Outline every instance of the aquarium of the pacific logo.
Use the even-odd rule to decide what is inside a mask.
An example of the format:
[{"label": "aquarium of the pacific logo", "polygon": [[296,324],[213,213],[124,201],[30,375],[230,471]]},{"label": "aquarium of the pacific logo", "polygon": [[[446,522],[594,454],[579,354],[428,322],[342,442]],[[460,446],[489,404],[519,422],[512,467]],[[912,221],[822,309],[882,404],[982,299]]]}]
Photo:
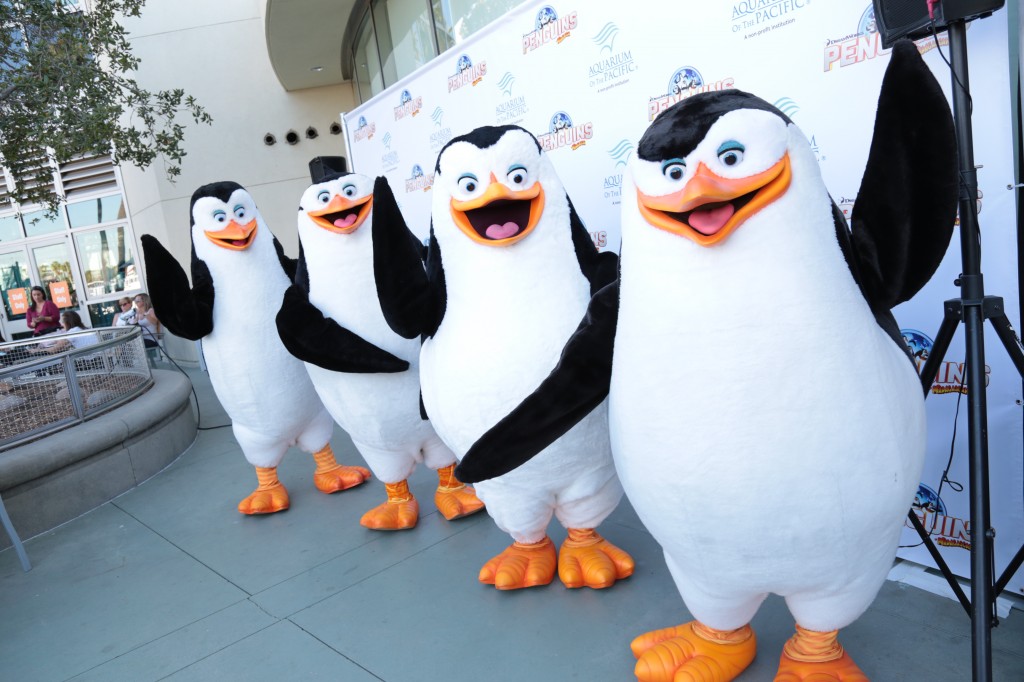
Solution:
[{"label": "aquarium of the pacific logo", "polygon": [[609,22],[590,40],[599,47],[600,59],[588,66],[588,83],[591,88],[599,88],[597,92],[602,92],[611,88],[628,82],[630,74],[636,71],[637,67],[630,49],[615,51],[615,41],[619,34],[619,28],[615,23]]},{"label": "aquarium of the pacific logo", "polygon": [[357,141],[367,140],[372,138],[375,132],[375,123],[368,123],[364,116],[360,116],[358,120],[357,126],[354,132],[354,140]]},{"label": "aquarium of the pacific logo", "polygon": [[569,147],[574,150],[585,145],[587,141],[593,137],[593,126],[592,121],[577,125],[565,111],[558,111],[551,117],[548,128],[548,132],[537,137],[539,143],[544,151],[551,151],[564,147]]},{"label": "aquarium of the pacific logo", "polygon": [[[969,520],[963,519],[948,515],[946,505],[937,492],[925,484],[920,483],[911,510],[918,518],[922,525],[937,545],[949,547],[956,547],[967,550],[971,550],[971,533]],[[909,528],[914,528],[909,519],[903,524]]]},{"label": "aquarium of the pacific logo", "polygon": [[397,168],[399,161],[399,154],[397,150],[391,150],[392,135],[386,131],[381,140],[386,152],[381,157],[381,165],[384,169],[389,171]]},{"label": "aquarium of the pacific logo", "polygon": [[462,54],[457,58],[455,74],[448,78],[448,92],[450,93],[467,85],[476,86],[483,78],[487,73],[486,61],[481,61],[475,65],[467,54]]},{"label": "aquarium of the pacific logo", "polygon": [[557,44],[570,37],[570,32],[576,28],[578,23],[577,14],[575,10],[560,17],[552,6],[546,5],[539,10],[534,21],[534,27],[532,31],[523,35],[522,42],[523,55],[545,45],[553,43]]},{"label": "aquarium of the pacific logo", "polygon": [[740,0],[733,4],[731,13],[732,29],[733,34],[742,32],[744,39],[754,38],[773,30],[794,23],[796,19],[793,15],[810,4],[810,0]]},{"label": "aquarium of the pacific logo", "polygon": [[529,110],[525,95],[515,95],[513,91],[516,81],[514,74],[507,72],[498,80],[497,87],[504,96],[504,100],[500,101],[495,108],[495,122],[500,125],[521,123]]},{"label": "aquarium of the pacific logo", "polygon": [[434,125],[434,129],[430,135],[430,145],[431,151],[437,151],[451,140],[453,136],[451,129],[443,125],[444,112],[441,107],[436,107],[431,116]]},{"label": "aquarium of the pacific logo", "polygon": [[698,70],[691,66],[684,66],[675,70],[669,79],[668,85],[665,93],[649,99],[648,108],[649,121],[653,121],[660,113],[674,104],[696,94],[707,92],[726,90],[735,86],[734,78],[730,77],[711,82],[707,82]]},{"label": "aquarium of the pacific logo", "polygon": [[428,191],[432,185],[434,177],[433,173],[425,174],[420,164],[413,164],[411,171],[411,176],[405,180],[405,189],[406,193],[417,191]]},{"label": "aquarium of the pacific logo", "polygon": [[634,145],[626,137],[616,143],[607,153],[614,163],[613,172],[603,178],[602,187],[602,196],[613,205],[620,205],[623,171],[634,151]]},{"label": "aquarium of the pacific logo", "polygon": [[396,121],[408,117],[417,115],[422,108],[423,104],[422,96],[413,97],[409,90],[402,90],[400,97],[400,105],[394,108],[394,116]]}]

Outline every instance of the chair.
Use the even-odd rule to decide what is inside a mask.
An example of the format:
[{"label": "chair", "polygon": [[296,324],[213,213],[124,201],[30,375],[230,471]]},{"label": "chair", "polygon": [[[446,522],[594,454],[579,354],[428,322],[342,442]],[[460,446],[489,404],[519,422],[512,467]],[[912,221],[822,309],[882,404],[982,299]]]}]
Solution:
[{"label": "chair", "polygon": [[31,569],[31,564],[23,545],[12,523],[3,503],[2,497],[0,497],[0,521],[9,536],[20,561],[24,571],[27,572]]},{"label": "chair", "polygon": [[[160,360],[161,355],[169,358],[164,347],[164,332],[159,332],[155,334],[156,346],[146,346],[145,349],[147,360],[151,368],[154,367],[156,362]],[[150,334],[146,333],[144,339],[153,340]]]}]

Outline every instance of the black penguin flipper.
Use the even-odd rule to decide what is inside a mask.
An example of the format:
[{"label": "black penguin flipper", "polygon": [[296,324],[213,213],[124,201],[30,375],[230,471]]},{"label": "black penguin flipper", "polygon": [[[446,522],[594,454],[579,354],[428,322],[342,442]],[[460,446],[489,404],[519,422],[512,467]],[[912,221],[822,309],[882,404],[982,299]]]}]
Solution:
[{"label": "black penguin flipper", "polygon": [[425,252],[425,270],[428,282],[427,296],[424,302],[423,319],[424,326],[422,332],[422,338],[432,337],[436,333],[442,322],[445,314],[447,301],[447,288],[440,247],[431,225],[428,243]]},{"label": "black penguin flipper", "polygon": [[422,245],[406,225],[386,178],[380,175],[374,183],[372,228],[373,246],[373,262],[377,292],[384,318],[394,332],[405,338],[411,339],[422,334],[427,324],[430,301],[429,285],[422,259]]},{"label": "black penguin flipper", "polygon": [[310,302],[305,292],[298,285],[292,285],[286,290],[281,308],[276,317],[278,332],[285,347],[291,354],[299,359],[331,371],[351,373],[394,373],[409,369],[409,363],[380,348],[341,326],[331,318],[326,318],[320,310]]},{"label": "black penguin flipper", "polygon": [[896,43],[882,83],[870,151],[865,171],[852,214],[852,245],[861,278],[859,284],[873,310],[887,310],[909,299],[924,286],[938,267],[947,249],[953,231],[958,199],[958,183],[956,138],[950,109],[939,85],[912,42],[902,39]]},{"label": "black penguin flipper", "polygon": [[614,341],[617,324],[619,289],[617,280],[602,289],[593,297],[582,321],[565,346],[558,364],[547,378],[509,414],[477,440],[462,459],[456,470],[456,475],[461,482],[474,483],[506,474],[531,459],[567,432],[603,401],[609,392]]},{"label": "black penguin flipper", "polygon": [[581,270],[590,283],[592,296],[603,287],[616,279],[618,272],[618,258],[616,254],[609,252],[600,252],[596,246],[570,200],[569,199],[570,217],[570,228],[575,253]]},{"label": "black penguin flipper", "polygon": [[193,286],[190,287],[185,271],[177,261],[155,237],[147,234],[141,236],[141,241],[149,286],[149,293],[155,313],[164,327],[174,335],[191,340],[199,340],[213,331],[213,309],[214,291],[212,279],[207,265],[196,257],[193,248]]},{"label": "black penguin flipper", "polygon": [[273,239],[273,244],[279,261],[289,281],[295,281],[298,261],[286,256],[282,246],[275,236]]}]

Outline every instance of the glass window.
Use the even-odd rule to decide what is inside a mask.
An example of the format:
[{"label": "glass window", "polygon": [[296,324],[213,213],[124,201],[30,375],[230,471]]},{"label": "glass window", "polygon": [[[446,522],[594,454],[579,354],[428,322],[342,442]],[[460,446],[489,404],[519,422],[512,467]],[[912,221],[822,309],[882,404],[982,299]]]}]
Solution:
[{"label": "glass window", "polygon": [[43,235],[66,230],[65,222],[60,211],[52,217],[47,215],[45,210],[38,210],[32,212],[26,213],[22,216],[27,236],[31,237]]},{"label": "glass window", "polygon": [[[138,278],[135,272],[134,256],[124,224],[95,231],[75,234],[80,269],[83,274],[88,300],[138,287]],[[128,286],[128,279],[134,279],[133,286]]]},{"label": "glass window", "polygon": [[523,0],[431,0],[439,47],[443,51],[453,47],[520,4]]},{"label": "glass window", "polygon": [[87,306],[90,322],[92,328],[113,326],[115,320],[115,316],[121,312],[116,299],[100,303],[91,304]]},{"label": "glass window", "polygon": [[29,289],[32,285],[29,278],[28,261],[25,251],[18,251],[0,254],[0,286],[7,319],[12,320],[19,320],[24,318],[26,314],[12,315],[8,297],[8,290],[14,288]]},{"label": "glass window", "polygon": [[432,29],[429,5],[423,0],[375,0],[373,4],[374,22],[378,36],[379,53],[384,61],[382,69],[386,86],[390,85],[427,63],[436,55],[434,43],[431,33]]},{"label": "glass window", "polygon": [[62,282],[68,287],[69,305],[62,305],[61,301],[55,301],[59,308],[74,307],[78,306],[78,299],[71,267],[67,244],[65,242],[36,247],[31,251],[35,260],[42,287],[49,289],[50,283]]},{"label": "glass window", "polygon": [[125,209],[121,194],[95,198],[68,204],[67,207],[69,220],[71,228],[75,228],[126,219]]},{"label": "glass window", "polygon": [[9,241],[23,238],[21,222],[20,218],[16,215],[10,215],[6,216],[0,216],[0,241]]},{"label": "glass window", "polygon": [[367,12],[362,21],[356,35],[354,58],[356,79],[361,100],[365,101],[383,90],[383,79],[377,51],[376,37],[374,31],[369,12]]}]

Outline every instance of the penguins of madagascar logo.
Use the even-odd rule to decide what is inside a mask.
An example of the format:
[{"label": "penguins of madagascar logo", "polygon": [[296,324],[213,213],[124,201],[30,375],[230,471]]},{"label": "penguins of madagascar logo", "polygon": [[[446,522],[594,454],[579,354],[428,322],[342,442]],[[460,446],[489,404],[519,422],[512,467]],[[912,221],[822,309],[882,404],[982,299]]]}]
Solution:
[{"label": "penguins of madagascar logo", "polygon": [[[932,394],[937,395],[959,393],[967,395],[969,388],[966,384],[964,363],[951,360],[943,359],[936,369],[936,374],[930,390]],[[909,348],[917,370],[920,374],[932,351],[934,343],[929,336],[915,329],[901,329],[902,338]],[[985,386],[990,384],[991,367],[986,364],[985,369]]]},{"label": "penguins of madagascar logo", "polygon": [[483,78],[487,72],[486,60],[474,65],[470,58],[467,54],[461,54],[457,60],[456,71],[454,75],[448,78],[448,92],[451,93],[467,85],[476,86]]},{"label": "penguins of madagascar logo", "polygon": [[873,59],[879,56],[889,54],[891,50],[883,48],[881,37],[877,30],[873,5],[869,4],[863,12],[859,20],[856,32],[839,38],[826,40],[824,52],[824,71],[831,71],[837,66],[841,68]]},{"label": "penguins of madagascar logo", "polygon": [[[934,540],[937,545],[949,547],[956,547],[967,550],[971,549],[970,521],[948,515],[946,506],[940,496],[932,488],[920,483],[912,505],[912,511],[918,518],[924,528]],[[905,527],[913,528],[909,518],[905,523]]]},{"label": "penguins of madagascar logo", "polygon": [[357,126],[354,132],[354,140],[358,142],[359,141],[367,140],[372,138],[375,132],[375,123],[368,123],[364,116],[360,116],[358,120]]},{"label": "penguins of madagascar logo", "polygon": [[543,150],[549,152],[564,147],[570,147],[574,150],[585,145],[587,140],[593,138],[593,126],[592,121],[575,126],[569,115],[562,110],[554,114],[550,120],[548,133],[540,135],[537,138]]},{"label": "penguins of madagascar logo", "polygon": [[426,191],[430,189],[433,183],[434,173],[427,174],[426,175],[419,164],[414,164],[411,170],[411,177],[405,180],[405,189],[406,193],[418,191]]},{"label": "penguins of madagascar logo", "polygon": [[394,108],[394,116],[396,121],[408,117],[416,116],[422,108],[423,103],[422,96],[413,97],[409,90],[402,90],[400,97],[400,105]]},{"label": "penguins of madagascar logo", "polygon": [[683,66],[675,71],[669,79],[666,93],[649,99],[648,110],[649,121],[653,121],[661,112],[682,100],[699,93],[723,90],[734,87],[734,80],[731,76],[708,84],[697,69],[691,66]]},{"label": "penguins of madagascar logo", "polygon": [[536,17],[533,31],[523,35],[522,46],[524,55],[547,44],[554,43],[558,44],[570,36],[570,32],[576,28],[578,23],[577,12],[573,11],[560,18],[552,6],[544,6],[538,12]]}]

